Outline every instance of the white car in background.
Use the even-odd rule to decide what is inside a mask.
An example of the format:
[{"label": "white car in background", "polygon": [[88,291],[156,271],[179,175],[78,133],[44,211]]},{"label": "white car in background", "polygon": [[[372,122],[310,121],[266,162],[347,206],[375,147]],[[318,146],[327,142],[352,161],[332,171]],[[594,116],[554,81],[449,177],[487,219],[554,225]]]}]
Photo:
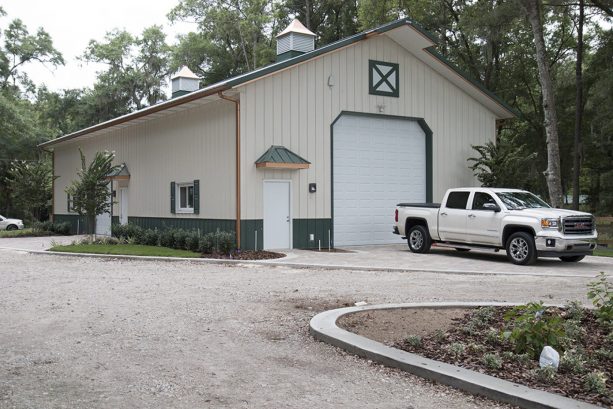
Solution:
[{"label": "white car in background", "polygon": [[4,216],[0,215],[0,231],[3,230],[20,230],[24,228],[24,226],[23,221],[19,219],[15,219],[5,218]]}]

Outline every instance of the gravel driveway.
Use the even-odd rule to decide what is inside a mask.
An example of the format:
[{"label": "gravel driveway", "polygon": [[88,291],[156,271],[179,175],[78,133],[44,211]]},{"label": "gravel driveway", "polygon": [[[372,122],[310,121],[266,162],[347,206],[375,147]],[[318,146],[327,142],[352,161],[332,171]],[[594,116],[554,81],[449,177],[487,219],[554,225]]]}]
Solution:
[{"label": "gravel driveway", "polygon": [[541,299],[550,302],[563,302],[568,299],[584,299],[587,277],[480,276],[425,273],[308,270],[266,266],[228,266],[181,262],[122,261],[30,254],[0,249],[0,408],[334,408],[464,408],[505,407],[353,357],[325,344],[314,341],[307,333],[308,321],[317,312],[363,300],[373,303],[454,300],[528,301]]}]

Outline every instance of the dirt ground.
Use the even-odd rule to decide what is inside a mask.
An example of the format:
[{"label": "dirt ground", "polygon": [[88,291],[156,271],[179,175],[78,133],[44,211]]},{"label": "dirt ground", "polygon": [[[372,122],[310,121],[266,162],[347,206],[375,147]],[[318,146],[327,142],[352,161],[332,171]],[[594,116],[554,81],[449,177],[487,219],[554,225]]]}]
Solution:
[{"label": "dirt ground", "polygon": [[308,322],[317,312],[366,300],[370,304],[433,301],[527,301],[535,298],[557,303],[576,298],[584,300],[587,277],[477,276],[451,274],[313,270],[263,266],[229,266],[184,262],[153,262],[35,255],[0,249],[0,409],[8,408],[314,408],[491,408],[506,407],[363,360],[314,339],[308,335]]},{"label": "dirt ground", "polygon": [[390,346],[402,341],[409,335],[424,336],[433,333],[438,329],[445,331],[453,324],[453,319],[462,317],[468,310],[463,308],[425,309],[411,309],[377,310],[360,312],[344,316],[336,323],[339,327]]}]

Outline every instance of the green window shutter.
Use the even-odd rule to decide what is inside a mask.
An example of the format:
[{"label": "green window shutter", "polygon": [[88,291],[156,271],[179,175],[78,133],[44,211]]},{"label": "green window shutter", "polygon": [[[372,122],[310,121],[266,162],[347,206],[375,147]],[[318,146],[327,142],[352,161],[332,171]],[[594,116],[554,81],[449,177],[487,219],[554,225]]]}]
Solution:
[{"label": "green window shutter", "polygon": [[194,214],[199,214],[200,206],[200,195],[199,190],[200,184],[199,180],[195,180],[193,181],[194,185]]},{"label": "green window shutter", "polygon": [[176,213],[176,202],[175,197],[176,191],[175,182],[171,182],[170,187],[170,211],[172,214]]}]

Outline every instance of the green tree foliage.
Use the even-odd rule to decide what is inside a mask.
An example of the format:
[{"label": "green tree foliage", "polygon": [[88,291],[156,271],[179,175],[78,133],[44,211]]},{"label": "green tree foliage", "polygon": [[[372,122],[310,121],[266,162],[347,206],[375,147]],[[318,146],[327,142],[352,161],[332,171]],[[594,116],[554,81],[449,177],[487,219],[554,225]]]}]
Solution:
[{"label": "green tree foliage", "polygon": [[166,37],[160,26],[152,26],[144,30],[141,36],[134,36],[123,30],[117,30],[107,33],[102,42],[91,40],[83,56],[84,61],[106,64],[107,69],[98,73],[98,77],[92,93],[100,108],[110,103],[115,108],[108,111],[108,116],[114,116],[157,103],[165,99],[164,89],[170,68],[170,47],[166,42]]},{"label": "green tree foliage", "polygon": [[118,166],[112,164],[114,158],[114,154],[110,152],[97,152],[88,166],[83,152],[79,149],[81,161],[81,168],[77,173],[77,179],[72,182],[66,189],[66,193],[72,197],[72,207],[79,215],[86,216],[89,233],[92,234],[95,232],[95,224],[96,216],[110,211],[111,205],[111,201],[109,195],[109,183],[107,176],[112,172],[118,169]]},{"label": "green tree foliage", "polygon": [[529,152],[524,144],[519,144],[516,138],[511,139],[506,137],[501,139],[496,143],[490,141],[484,145],[473,146],[473,149],[480,155],[467,160],[472,163],[470,167],[483,186],[494,187],[525,188],[533,175],[530,164],[536,158],[537,154]]},{"label": "green tree foliage", "polygon": [[181,37],[174,54],[173,68],[177,68],[182,65],[187,65],[203,78],[206,85],[265,65],[275,60],[275,49],[274,34],[279,30],[276,1],[271,0],[182,0],[169,14],[170,21],[189,21],[197,23],[198,31]]},{"label": "green tree foliage", "polygon": [[28,220],[33,221],[40,221],[48,216],[52,197],[52,187],[53,177],[50,160],[41,159],[37,161],[14,161],[9,169],[7,178],[11,189],[11,195],[13,200],[13,204],[24,212]]}]

